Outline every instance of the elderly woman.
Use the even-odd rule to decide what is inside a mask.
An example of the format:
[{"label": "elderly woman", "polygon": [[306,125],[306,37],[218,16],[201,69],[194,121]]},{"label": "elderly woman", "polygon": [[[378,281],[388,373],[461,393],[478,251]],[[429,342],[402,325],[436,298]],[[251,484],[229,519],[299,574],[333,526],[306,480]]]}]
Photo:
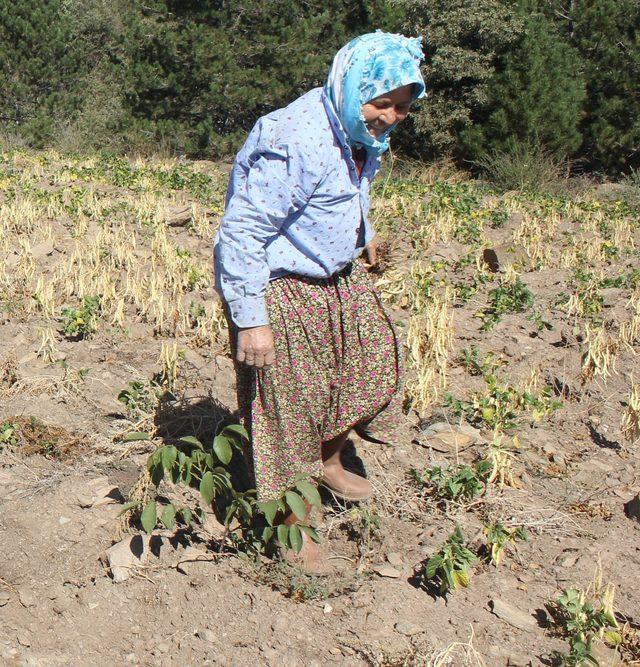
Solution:
[{"label": "elderly woman", "polygon": [[[313,89],[290,104],[259,119],[236,158],[230,179],[225,211],[215,245],[216,281],[227,308],[235,356],[239,402],[252,443],[254,475],[260,500],[277,497],[301,478],[316,479],[339,497],[351,501],[365,500],[372,493],[369,481],[344,468],[340,456],[352,428],[364,438],[387,443],[400,418],[401,391],[400,348],[396,332],[375,291],[360,255],[364,253],[370,264],[375,263],[374,232],[367,218],[370,184],[377,172],[392,129],[408,115],[411,103],[425,94],[419,65],[423,56],[420,40],[379,31],[356,38],[337,53],[324,88]],[[322,568],[318,547],[306,539],[300,558],[304,567],[315,572]]]}]

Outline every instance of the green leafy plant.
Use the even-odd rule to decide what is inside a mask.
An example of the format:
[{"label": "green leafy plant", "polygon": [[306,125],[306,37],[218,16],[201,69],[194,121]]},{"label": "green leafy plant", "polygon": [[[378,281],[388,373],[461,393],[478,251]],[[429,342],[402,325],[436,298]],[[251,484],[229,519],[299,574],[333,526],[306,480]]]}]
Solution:
[{"label": "green leafy plant", "polygon": [[481,329],[484,331],[490,331],[497,323],[501,321],[503,315],[510,313],[521,313],[526,311],[531,308],[534,302],[534,297],[532,293],[522,280],[518,277],[514,282],[496,287],[489,291],[489,303],[482,316],[483,322]]},{"label": "green leafy plant", "polygon": [[100,310],[101,296],[85,296],[83,300],[81,308],[64,308],[61,312],[61,318],[62,332],[67,338],[74,339],[83,339],[92,335],[97,329],[97,322]]},{"label": "green leafy plant", "polygon": [[510,530],[505,527],[502,523],[498,521],[484,526],[483,531],[486,537],[490,563],[497,567],[502,559],[506,547],[510,545],[515,545],[518,540],[526,541],[528,538],[526,531],[520,526]]},{"label": "green leafy plant", "polygon": [[529,392],[518,389],[509,384],[504,384],[494,375],[490,373],[483,376],[487,387],[484,392],[475,392],[469,401],[457,399],[450,394],[445,395],[444,406],[450,408],[455,416],[464,418],[471,423],[480,427],[486,427],[499,432],[508,432],[514,430],[517,426],[523,413],[531,414],[532,422],[537,423],[544,416],[549,414],[562,407],[562,402],[554,397],[553,391],[550,386],[545,386],[537,395]]},{"label": "green leafy plant", "polygon": [[569,653],[554,652],[553,656],[556,665],[564,667],[580,667],[587,664],[600,665],[593,652],[594,642],[603,636],[607,643],[615,645],[620,644],[621,638],[612,605],[613,589],[607,587],[602,595],[589,596],[585,591],[575,588],[566,589],[556,600],[548,605],[551,614],[561,633],[566,637],[570,648]]},{"label": "green leafy plant", "polygon": [[125,406],[128,414],[132,417],[136,418],[143,414],[147,414],[152,412],[163,392],[162,388],[156,383],[152,381],[131,381],[127,385],[118,395],[117,399]]},{"label": "green leafy plant", "polygon": [[467,588],[470,576],[469,570],[478,557],[465,545],[464,535],[459,525],[456,525],[454,532],[447,538],[440,550],[429,558],[426,564],[423,575],[426,582],[432,582],[437,585],[440,594],[445,595],[461,586]]},{"label": "green leafy plant", "polygon": [[370,504],[361,504],[350,509],[346,517],[346,526],[351,537],[356,542],[361,556],[364,557],[371,549],[372,543],[381,536],[382,521],[380,516],[375,507]]},{"label": "green leafy plant", "polygon": [[6,420],[0,424],[0,451],[4,448],[10,448],[15,447],[18,443],[18,432],[19,426],[17,423]]},{"label": "green leafy plant", "polygon": [[474,343],[468,348],[464,348],[460,353],[458,360],[465,369],[470,374],[474,376],[487,376],[506,363],[501,359],[496,359],[493,353],[489,352],[482,357],[479,349]]},{"label": "green leafy plant", "polygon": [[411,469],[411,474],[416,482],[421,485],[427,487],[429,493],[438,500],[461,503],[472,500],[483,492],[486,480],[491,470],[490,462],[481,459],[472,466],[464,465],[458,465],[454,467],[445,467],[435,466],[420,472],[415,469]]},{"label": "green leafy plant", "polygon": [[[284,492],[279,498],[264,502],[256,502],[256,507],[266,520],[267,524],[260,534],[259,541],[265,546],[275,537],[280,546],[293,549],[296,553],[301,550],[303,543],[302,533],[306,534],[313,540],[318,542],[319,538],[315,530],[304,522],[307,515],[307,503],[311,506],[317,506],[321,505],[321,499],[316,485],[307,480],[299,480],[291,489]],[[292,513],[296,515],[298,521],[289,525],[277,521]],[[249,532],[254,534],[250,525]]]},{"label": "green leafy plant", "polygon": [[[255,557],[275,542],[298,553],[303,545],[303,532],[316,542],[319,538],[315,530],[306,523],[307,506],[319,506],[320,496],[316,486],[308,480],[300,480],[278,498],[263,502],[257,500],[255,489],[241,490],[229,466],[236,454],[241,455],[244,441],[249,439],[244,427],[228,424],[207,446],[193,436],[182,437],[177,445],[165,445],[153,451],[146,464],[152,482],[157,489],[166,477],[176,485],[188,486],[199,491],[198,507],[177,507],[171,502],[160,501],[156,498],[143,505],[142,501],[133,501],[124,505],[122,511],[140,510],[140,522],[145,532],[152,532],[159,523],[170,529],[178,522],[188,526],[194,518],[203,522],[205,508],[212,508],[223,516],[225,529],[221,542],[228,540],[238,549]],[[299,520],[291,525],[285,525],[282,520],[292,512]],[[147,434],[139,433],[137,438]]]}]

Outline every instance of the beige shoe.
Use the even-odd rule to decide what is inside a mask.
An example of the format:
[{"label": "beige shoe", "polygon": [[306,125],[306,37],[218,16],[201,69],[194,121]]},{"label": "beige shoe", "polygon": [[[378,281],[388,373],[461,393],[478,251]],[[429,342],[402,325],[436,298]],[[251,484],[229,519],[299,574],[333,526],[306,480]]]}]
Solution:
[{"label": "beige shoe", "polygon": [[329,466],[325,468],[323,477],[320,482],[324,486],[337,498],[347,501],[356,502],[366,500],[372,496],[372,484],[366,479],[339,466]]}]

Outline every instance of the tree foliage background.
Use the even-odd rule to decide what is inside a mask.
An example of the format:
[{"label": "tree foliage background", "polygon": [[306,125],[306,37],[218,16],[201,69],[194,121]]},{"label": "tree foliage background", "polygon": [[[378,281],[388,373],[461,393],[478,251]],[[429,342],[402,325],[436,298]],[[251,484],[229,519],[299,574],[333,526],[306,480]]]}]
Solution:
[{"label": "tree foliage background", "polygon": [[396,138],[395,148],[427,160],[449,155],[469,165],[486,153],[533,141],[561,157],[578,158],[583,167],[615,175],[640,167],[640,0],[268,0],[47,0],[0,0],[0,135],[7,141],[38,146],[54,145],[67,150],[166,151],[218,158],[235,150],[257,118],[324,81],[333,53],[353,36],[379,28],[423,36],[428,95]]}]

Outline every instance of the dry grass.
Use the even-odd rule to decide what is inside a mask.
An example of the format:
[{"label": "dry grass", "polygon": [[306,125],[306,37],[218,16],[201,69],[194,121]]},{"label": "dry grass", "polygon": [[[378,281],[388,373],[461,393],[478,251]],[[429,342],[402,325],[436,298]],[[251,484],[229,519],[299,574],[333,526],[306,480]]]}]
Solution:
[{"label": "dry grass", "polygon": [[446,289],[441,296],[435,295],[424,303],[423,311],[411,318],[407,332],[407,343],[409,350],[409,358],[415,374],[407,380],[407,395],[414,409],[421,414],[434,404],[447,385],[447,370],[453,339],[451,304],[453,297],[452,290]]}]

